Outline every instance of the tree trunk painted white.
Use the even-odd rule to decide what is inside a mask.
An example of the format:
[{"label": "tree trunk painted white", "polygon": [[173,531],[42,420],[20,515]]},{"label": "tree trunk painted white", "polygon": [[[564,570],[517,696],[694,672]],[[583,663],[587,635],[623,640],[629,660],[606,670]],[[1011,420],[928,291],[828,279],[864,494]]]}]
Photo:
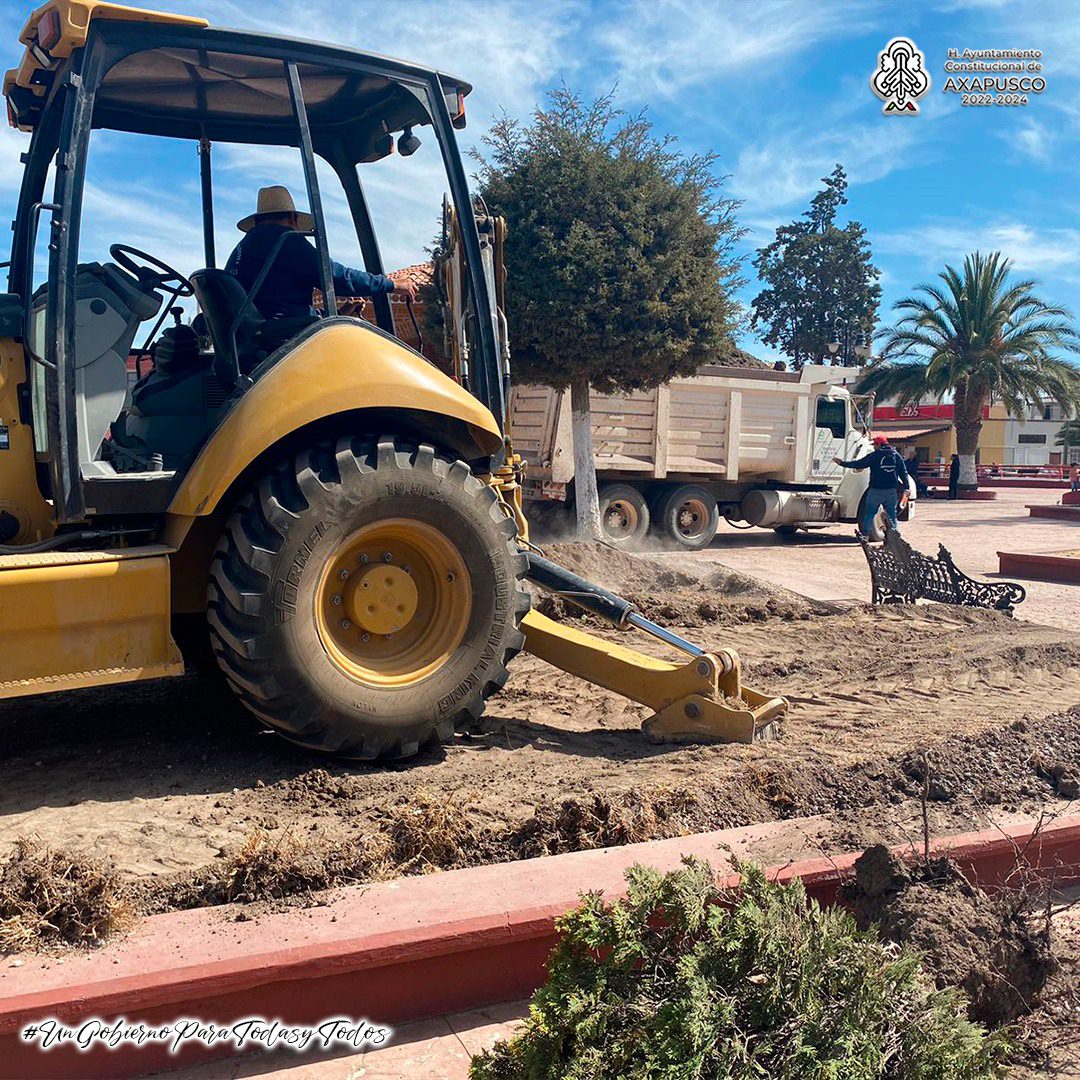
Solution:
[{"label": "tree trunk painted white", "polygon": [[958,486],[961,489],[976,489],[978,486],[975,458],[975,454],[959,454],[960,469],[959,473]]},{"label": "tree trunk painted white", "polygon": [[574,379],[571,384],[571,418],[574,458],[574,478],[577,530],[579,538],[589,540],[601,540],[601,530],[595,462],[592,439],[589,382],[585,375]]},{"label": "tree trunk painted white", "polygon": [[987,402],[987,395],[973,392],[968,388],[957,387],[954,397],[956,439],[960,468],[958,483],[958,490],[976,490],[978,486],[978,478],[975,464],[976,454],[981,435],[983,410]]}]

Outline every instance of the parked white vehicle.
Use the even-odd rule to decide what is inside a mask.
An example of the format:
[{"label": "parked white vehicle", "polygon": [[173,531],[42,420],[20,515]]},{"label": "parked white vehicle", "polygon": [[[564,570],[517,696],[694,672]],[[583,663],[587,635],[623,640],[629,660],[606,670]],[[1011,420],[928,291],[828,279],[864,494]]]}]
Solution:
[{"label": "parked white vehicle", "polygon": [[[855,459],[873,450],[864,418],[872,414],[843,384],[857,369],[808,366],[797,372],[706,366],[693,378],[678,379],[653,390],[623,395],[592,394],[592,431],[605,539],[619,546],[637,546],[650,532],[692,551],[710,543],[720,519],[790,534],[799,529],[859,520],[869,472],[840,468],[832,459]],[[541,386],[517,386],[511,394],[513,442],[527,462],[524,495],[529,500],[564,501],[571,495],[574,471],[569,394]]]}]

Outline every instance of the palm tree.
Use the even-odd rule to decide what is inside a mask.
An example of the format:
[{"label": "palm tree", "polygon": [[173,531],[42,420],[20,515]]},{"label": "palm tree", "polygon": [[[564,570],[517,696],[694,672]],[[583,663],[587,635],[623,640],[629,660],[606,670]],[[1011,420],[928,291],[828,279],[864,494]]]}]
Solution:
[{"label": "palm tree", "polygon": [[892,308],[903,315],[894,327],[878,334],[884,341],[880,358],[868,367],[858,389],[909,404],[928,396],[953,398],[961,488],[977,488],[975,457],[985,409],[994,399],[1002,402],[1010,415],[1016,417],[1050,397],[1070,412],[1080,406],[1080,372],[1072,362],[1051,355],[1051,350],[1080,351],[1080,341],[1067,308],[1048,304],[1032,293],[1038,282],[1031,280],[1007,282],[1012,263],[997,251],[985,256],[977,252],[965,258],[962,274],[950,265],[939,276],[940,282],[918,285],[917,295],[900,299]]}]

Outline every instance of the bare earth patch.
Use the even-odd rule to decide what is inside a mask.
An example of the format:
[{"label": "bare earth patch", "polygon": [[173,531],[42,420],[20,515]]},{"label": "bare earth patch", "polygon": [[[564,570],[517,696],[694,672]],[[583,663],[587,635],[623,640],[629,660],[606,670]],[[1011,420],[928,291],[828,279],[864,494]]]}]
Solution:
[{"label": "bare earth patch", "polygon": [[[10,702],[0,706],[5,739],[0,762],[0,858],[20,836],[86,853],[113,864],[149,907],[285,896],[356,880],[618,843],[785,817],[827,814],[829,847],[901,841],[913,830],[924,760],[932,765],[932,826],[952,830],[1074,798],[1080,775],[1076,704],[1080,702],[1080,642],[1075,634],[990,613],[930,606],[883,610],[812,602],[688,555],[677,569],[649,557],[559,545],[552,557],[635,598],[643,610],[707,647],[733,646],[741,653],[750,685],[788,695],[793,704],[778,741],[757,746],[653,747],[638,732],[648,710],[521,655],[506,690],[490,703],[480,737],[464,737],[402,765],[368,766],[327,760],[294,748],[259,728],[216,680],[194,678]],[[656,655],[667,655],[645,637],[597,628]]]}]

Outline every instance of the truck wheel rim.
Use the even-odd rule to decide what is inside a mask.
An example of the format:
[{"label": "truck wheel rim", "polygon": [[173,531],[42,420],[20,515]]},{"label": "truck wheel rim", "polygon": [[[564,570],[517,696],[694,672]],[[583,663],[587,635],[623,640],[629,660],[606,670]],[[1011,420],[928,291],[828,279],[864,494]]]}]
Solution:
[{"label": "truck wheel rim", "polygon": [[709,515],[704,502],[696,498],[689,498],[680,503],[676,510],[675,521],[676,529],[681,536],[687,539],[697,539],[703,534],[707,526]]},{"label": "truck wheel rim", "polygon": [[635,535],[638,527],[639,517],[637,508],[627,500],[617,499],[608,504],[604,516],[604,530],[611,537],[615,539],[623,539]]},{"label": "truck wheel rim", "polygon": [[440,669],[460,646],[468,627],[472,603],[471,580],[459,550],[445,535],[426,523],[406,518],[393,518],[369,524],[348,537],[328,561],[315,596],[316,622],[321,643],[332,662],[352,679],[373,687],[402,687],[416,684]]}]

